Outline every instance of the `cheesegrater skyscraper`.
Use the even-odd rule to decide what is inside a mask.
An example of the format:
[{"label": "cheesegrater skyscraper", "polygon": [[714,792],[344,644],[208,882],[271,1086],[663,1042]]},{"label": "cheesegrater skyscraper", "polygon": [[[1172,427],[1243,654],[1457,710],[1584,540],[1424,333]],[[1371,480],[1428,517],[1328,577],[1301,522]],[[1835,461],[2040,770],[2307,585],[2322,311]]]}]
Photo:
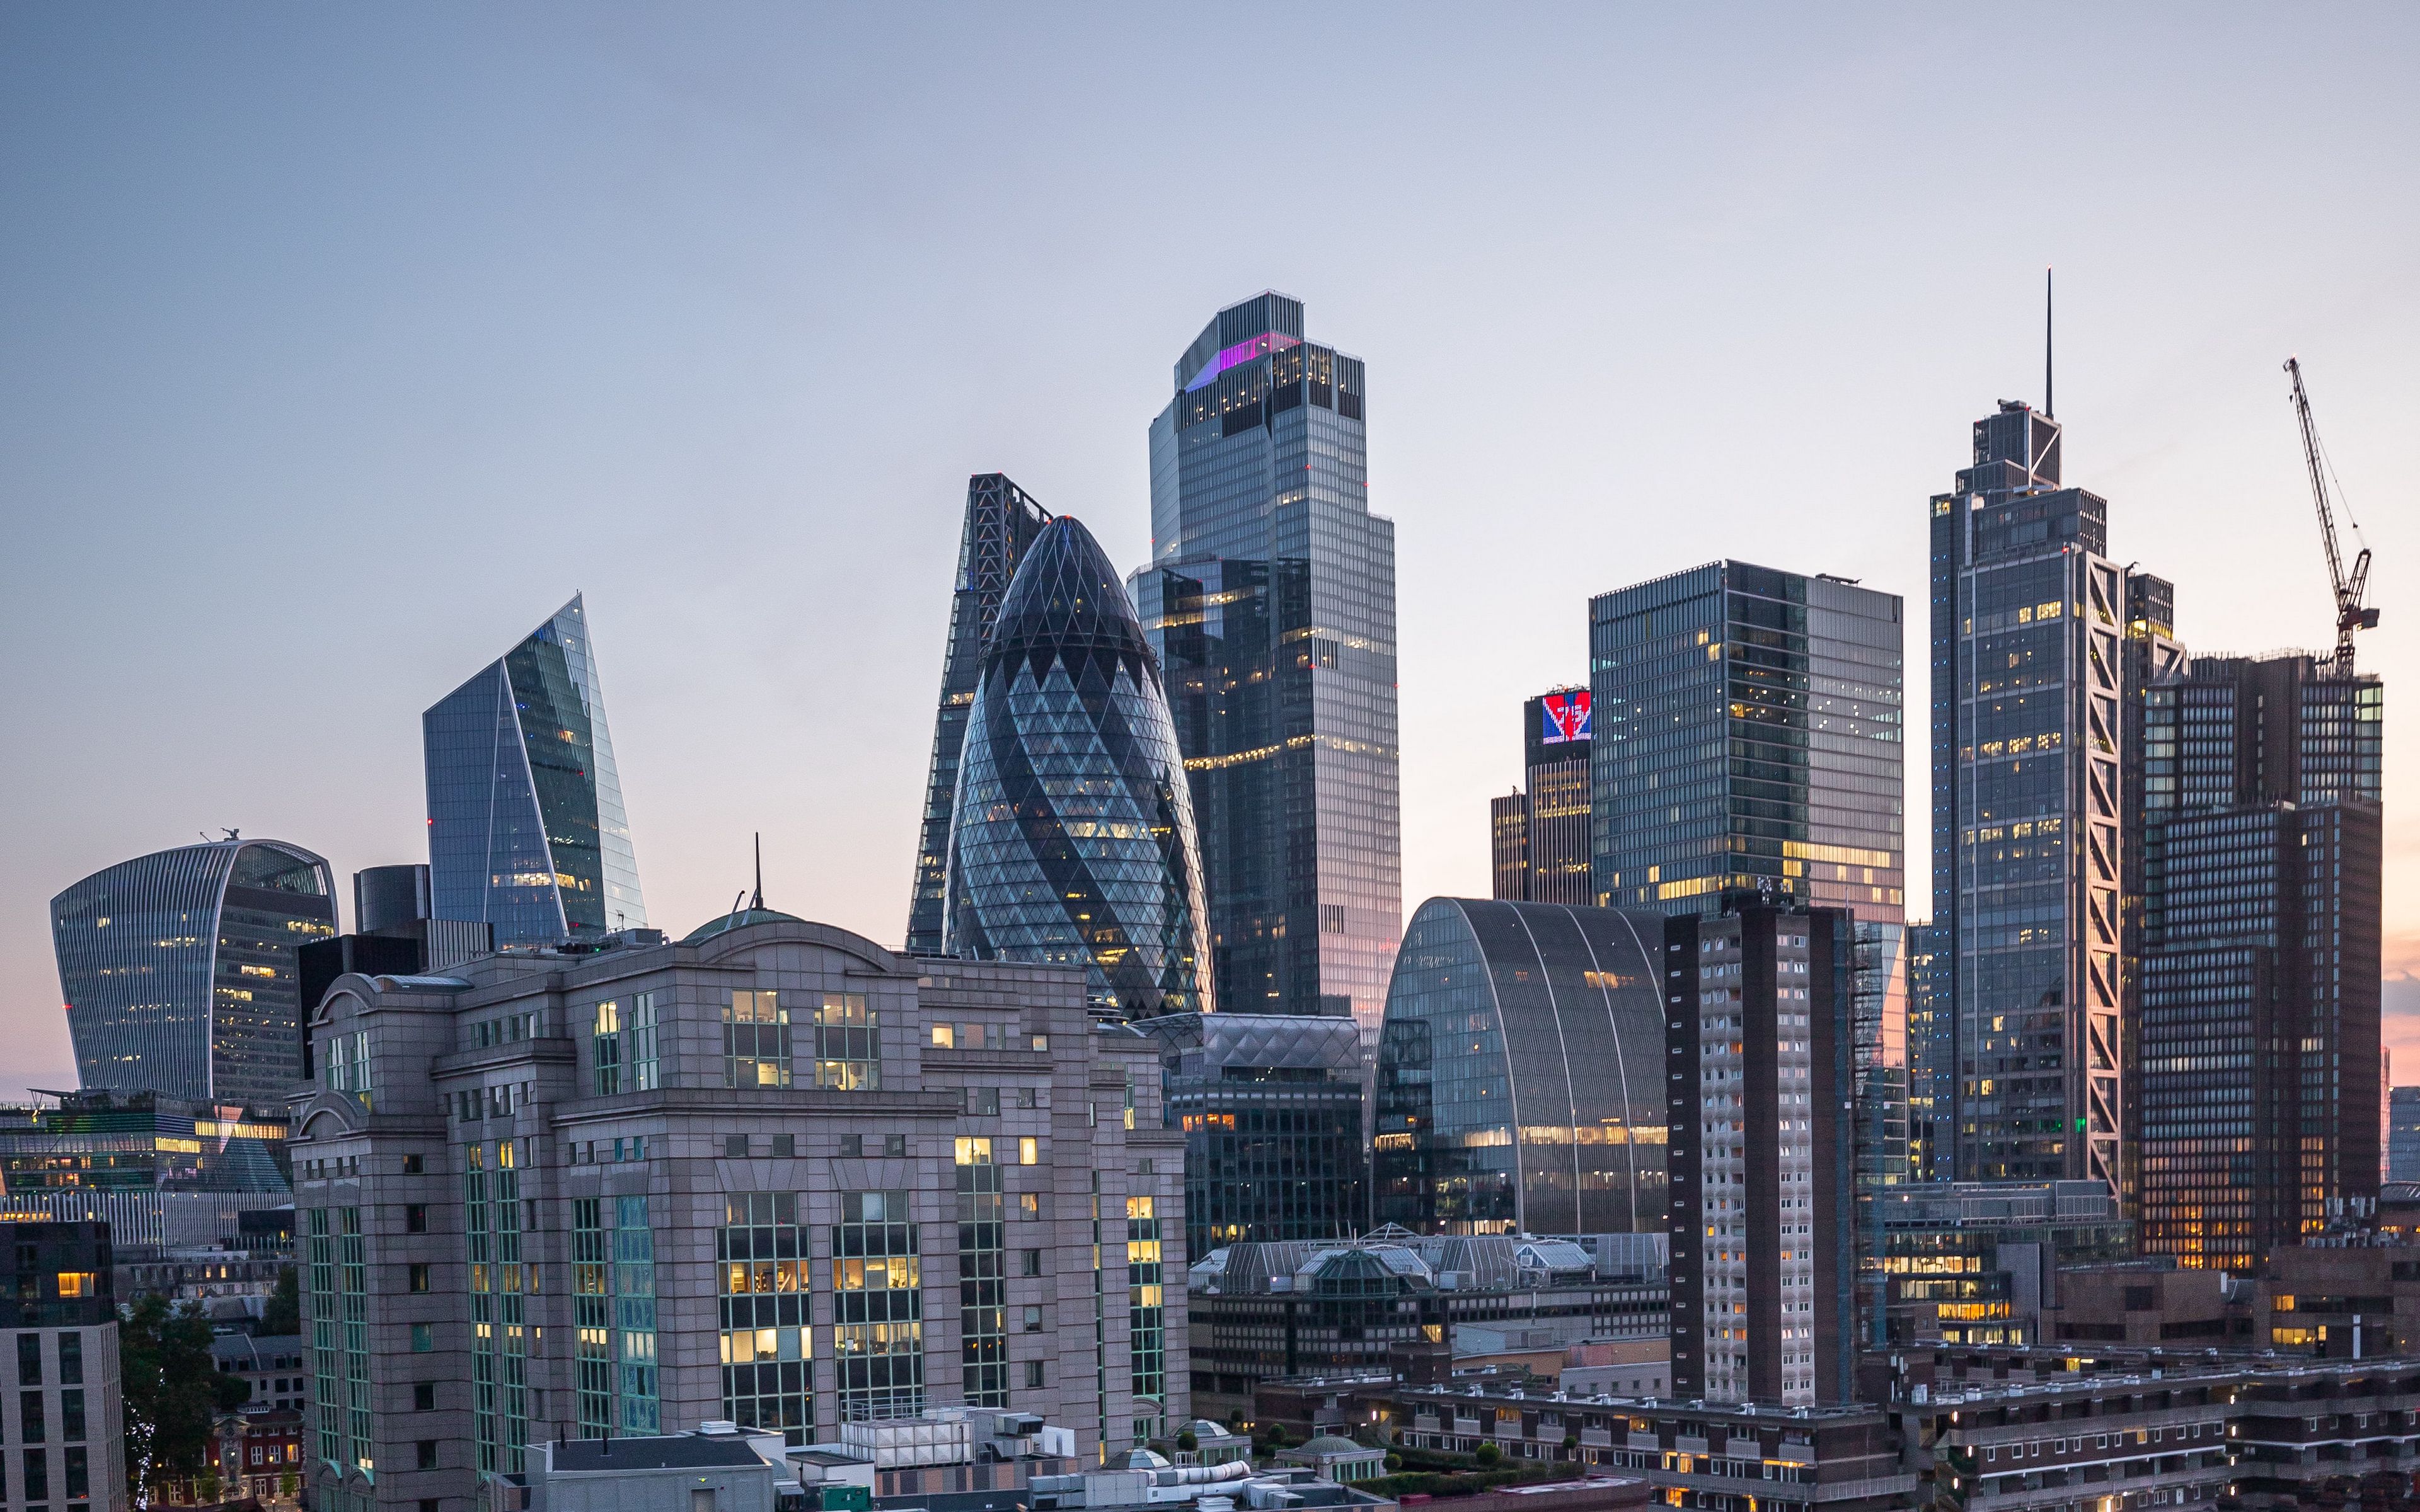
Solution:
[{"label": "cheesegrater skyscraper", "polygon": [[1191,786],[1209,899],[1217,1005],[1219,1011],[1354,1016],[1374,1041],[1401,924],[1393,524],[1368,508],[1362,362],[1306,340],[1302,302],[1267,291],[1219,311],[1174,365],[1172,398],[1150,427],[1154,559],[1132,577],[1133,596],[1158,656]]}]

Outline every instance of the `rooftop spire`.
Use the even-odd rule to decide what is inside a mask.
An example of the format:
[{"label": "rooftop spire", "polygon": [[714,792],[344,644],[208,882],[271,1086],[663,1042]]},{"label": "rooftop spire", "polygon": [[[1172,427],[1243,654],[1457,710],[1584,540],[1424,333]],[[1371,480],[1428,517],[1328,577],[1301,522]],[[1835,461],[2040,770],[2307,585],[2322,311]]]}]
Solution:
[{"label": "rooftop spire", "polygon": [[2043,415],[2055,419],[2053,351],[2053,268],[2045,267],[2045,381]]}]

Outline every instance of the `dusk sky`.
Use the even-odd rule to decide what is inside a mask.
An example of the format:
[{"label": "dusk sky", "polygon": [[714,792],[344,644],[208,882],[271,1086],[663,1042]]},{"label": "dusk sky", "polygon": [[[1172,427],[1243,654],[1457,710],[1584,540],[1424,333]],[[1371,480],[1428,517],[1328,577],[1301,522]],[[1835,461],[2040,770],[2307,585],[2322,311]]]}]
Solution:
[{"label": "dusk sky", "polygon": [[2387,680],[2387,1040],[2420,1078],[2420,827],[2403,798],[2420,771],[2404,710],[2420,706],[2420,8],[1564,8],[31,5],[0,6],[0,1093],[75,1085],[46,917],[53,893],[102,866],[226,827],[301,843],[352,870],[427,857],[419,714],[583,590],[652,922],[679,933],[729,907],[761,829],[768,903],[895,945],[902,935],[967,474],[1001,470],[1131,566],[1149,553],[1146,433],[1178,356],[1218,306],[1270,286],[1306,301],[1310,337],[1367,360],[1371,504],[1398,527],[1404,899],[1487,892],[1486,800],[1517,779],[1521,698],[1585,675],[1587,595],[1729,555],[1906,596],[1910,916],[1926,908],[1925,503],[1968,458],[1969,424],[2001,398],[2041,400],[2043,267],[2058,269],[2057,394],[2068,479],[2110,500],[2111,554],[2177,581],[2180,638],[2195,653],[2326,644],[2334,613],[2281,363],[2298,352],[2347,499],[2377,556],[2363,664]]}]

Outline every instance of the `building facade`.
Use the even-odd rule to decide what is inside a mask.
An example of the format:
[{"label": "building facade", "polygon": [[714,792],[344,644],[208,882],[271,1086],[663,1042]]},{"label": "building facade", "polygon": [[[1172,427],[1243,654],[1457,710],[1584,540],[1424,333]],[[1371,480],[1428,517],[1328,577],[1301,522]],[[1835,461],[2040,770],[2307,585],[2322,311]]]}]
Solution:
[{"label": "building facade", "polygon": [[1219,1010],[1354,1017],[1374,1041],[1402,921],[1393,522],[1369,510],[1363,363],[1305,338],[1302,303],[1271,291],[1220,310],[1175,365],[1172,399],[1150,426],[1153,560],[1132,577],[1135,600],[1156,644],[1192,785],[1211,907]]},{"label": "building facade", "polygon": [[1407,927],[1388,995],[1376,1067],[1373,1165],[1373,1217],[1419,1234],[1654,1231],[1663,1227],[1667,1208],[1664,1020],[1657,984],[1664,918],[1650,913],[1440,897],[1423,903]]},{"label": "building facade", "polygon": [[2008,401],[1973,427],[1973,464],[1931,502],[1933,924],[1948,933],[1958,1067],[1950,1111],[1960,1179],[2038,1180],[2088,1177],[2122,1191],[2121,994],[2122,790],[2120,762],[2125,588],[2123,568],[2107,559],[2106,501],[2060,483],[2060,426],[2023,403]]},{"label": "building facade", "polygon": [[1867,1197],[1881,1247],[1864,1258],[1870,1298],[1878,1295],[1885,1313],[1881,1332],[1892,1347],[1932,1340],[1983,1346],[2029,1345],[2044,1338],[2044,1312],[2060,1302],[2058,1276],[2073,1267],[2113,1265],[2134,1254],[2133,1226],[2121,1216],[2116,1194],[2096,1180],[1909,1184]]},{"label": "building facade", "polygon": [[1903,918],[1903,692],[1901,600],[1832,577],[1807,577],[1727,560],[1590,599],[1590,638],[1594,725],[1591,819],[1595,897],[1601,905],[1715,912],[1725,889],[1769,887],[1777,897],[1855,910],[1861,918],[1897,922]]},{"label": "building facade", "polygon": [[119,1258],[175,1247],[240,1246],[245,1214],[266,1212],[290,1204],[284,1108],[249,1115],[240,1107],[188,1103],[151,1094],[97,1090],[59,1094],[54,1102],[0,1107],[0,1215],[108,1224]]},{"label": "building facade", "polygon": [[1559,1339],[1640,1340],[1661,1337],[1669,1300],[1660,1271],[1600,1268],[1580,1241],[1523,1235],[1414,1236],[1390,1227],[1351,1241],[1257,1242],[1222,1246],[1195,1261],[1187,1279],[1194,1411],[1218,1421],[1237,1412],[1257,1420],[1268,1383],[1307,1377],[1375,1374],[1381,1379],[1446,1380],[1457,1353],[1457,1331],[1544,1329]]},{"label": "building facade", "polygon": [[8,1350],[16,1361],[17,1410],[0,1415],[0,1461],[5,1461],[5,1487],[0,1495],[10,1508],[61,1507],[72,1512],[122,1512],[129,1504],[124,1450],[117,1313],[112,1285],[113,1261],[110,1230],[104,1223],[11,1223],[5,1252],[8,1300],[0,1304]]},{"label": "building facade", "polygon": [[62,994],[82,1088],[158,1092],[167,1097],[251,1107],[279,1107],[302,1067],[302,1007],[299,997],[296,951],[300,945],[336,933],[337,917],[330,868],[320,856],[283,841],[240,840],[231,832],[227,840],[158,852],[105,869],[68,887],[51,901],[51,918]]},{"label": "building facade", "polygon": [[2389,1093],[2389,1112],[2388,1154],[2389,1179],[2398,1181],[2420,1181],[2420,1087],[2393,1087]]},{"label": "building facade", "polygon": [[752,909],[716,920],[679,942],[485,956],[439,978],[342,978],[314,1014],[323,1080],[296,1107],[302,1298],[312,1358],[311,1489],[314,1507],[350,1512],[376,1505],[466,1512],[502,1477],[527,1472],[530,1445],[726,1419],[799,1443],[834,1438],[841,1423],[959,1404],[1029,1411],[1078,1433],[1087,1463],[1158,1434],[1186,1412],[1181,1136],[1161,1127],[1156,1046],[1128,1026],[1094,1021],[1080,972],[1064,967],[903,958],[845,932]]},{"label": "building facade", "polygon": [[423,714],[432,897],[437,918],[489,923],[499,947],[538,946],[599,937],[647,922],[582,597],[578,594],[504,655]]},{"label": "building facade", "polygon": [[2272,1250],[2322,1232],[2377,1197],[2382,938],[2381,686],[2374,674],[2341,674],[2310,655],[2260,658],[2194,656],[2184,676],[2146,689],[2141,712],[2145,799],[2139,832],[2145,856],[2137,1100],[2139,1214],[2145,1253],[2175,1256],[2181,1264],[2248,1272]]},{"label": "building facade", "polygon": [[1554,689],[1527,701],[1523,708],[1526,790],[1490,802],[1495,899],[1583,905],[1592,904],[1590,752],[1593,743],[1590,689],[1575,687]]},{"label": "building facade", "polygon": [[1853,919],[1845,909],[1773,904],[1760,895],[1732,893],[1718,915],[1674,914],[1664,927],[1668,1026],[1673,1382],[1677,1396],[1728,1402],[1831,1404],[1851,1401],[1856,1318],[1854,970]]},{"label": "building facade", "polygon": [[1027,548],[1051,516],[1002,473],[983,473],[970,477],[957,569],[906,941],[908,954],[939,954],[942,949],[946,911],[948,852],[967,718],[982,676],[984,651],[1001,602]]},{"label": "building facade", "polygon": [[1236,1242],[1342,1239],[1369,1227],[1363,1063],[1357,1026],[1342,1019],[1256,1014],[1167,1014],[1137,1023],[1159,1045],[1163,1117],[1185,1134],[1187,1253],[1198,1256]]},{"label": "building facade", "polygon": [[1908,969],[1909,1172],[1911,1180],[1927,1182],[1949,1179],[1954,1140],[1949,1122],[1953,1103],[1952,1088],[1956,1074],[1956,1046],[1948,980],[1950,955],[1943,932],[1927,921],[1908,925]]},{"label": "building facade", "polygon": [[1083,966],[1094,999],[1126,1019],[1202,1011],[1213,1005],[1208,917],[1189,788],[1154,653],[1109,562],[1079,521],[1063,515],[1045,525],[1031,544],[999,608],[968,717],[950,834],[944,952],[972,959],[1038,962]]}]

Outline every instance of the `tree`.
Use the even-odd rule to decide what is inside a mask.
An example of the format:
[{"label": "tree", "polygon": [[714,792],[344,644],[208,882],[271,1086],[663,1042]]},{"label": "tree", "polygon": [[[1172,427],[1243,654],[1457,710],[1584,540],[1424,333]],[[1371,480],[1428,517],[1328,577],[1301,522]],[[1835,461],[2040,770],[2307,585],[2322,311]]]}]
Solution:
[{"label": "tree", "polygon": [[277,1493],[280,1500],[290,1501],[296,1497],[299,1490],[299,1481],[295,1472],[289,1469],[282,1473],[277,1482]]},{"label": "tree", "polygon": [[203,1469],[208,1443],[216,1419],[250,1397],[250,1384],[240,1377],[218,1372],[209,1351],[210,1329],[197,1304],[175,1304],[155,1293],[122,1308],[119,1334],[123,1437],[129,1490],[136,1505],[148,1508],[150,1486],[170,1479],[197,1477]]},{"label": "tree", "polygon": [[1476,1462],[1482,1467],[1492,1467],[1498,1463],[1501,1458],[1501,1451],[1494,1442],[1486,1442],[1480,1444],[1475,1453]]},{"label": "tree", "polygon": [[1188,1427],[1179,1431],[1175,1443],[1179,1451],[1188,1453],[1199,1450],[1199,1437]]},{"label": "tree", "polygon": [[260,1326],[261,1334],[268,1336],[298,1336],[301,1331],[298,1268],[290,1264],[282,1268],[276,1288],[268,1302]]}]

